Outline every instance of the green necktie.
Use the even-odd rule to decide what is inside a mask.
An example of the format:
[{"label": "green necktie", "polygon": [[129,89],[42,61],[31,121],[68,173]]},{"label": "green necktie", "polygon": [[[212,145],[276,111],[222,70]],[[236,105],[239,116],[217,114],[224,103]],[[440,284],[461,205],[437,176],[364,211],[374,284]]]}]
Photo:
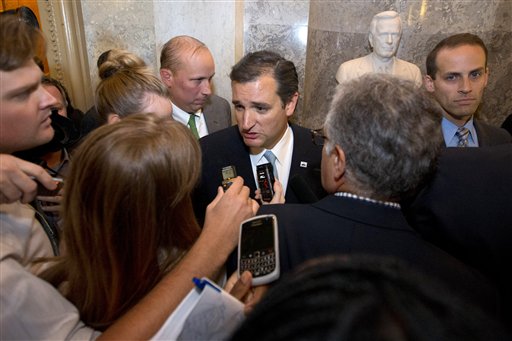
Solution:
[{"label": "green necktie", "polygon": [[196,138],[197,139],[199,139],[199,136],[196,125],[195,118],[196,117],[195,114],[189,114],[188,126],[189,126],[191,131]]}]

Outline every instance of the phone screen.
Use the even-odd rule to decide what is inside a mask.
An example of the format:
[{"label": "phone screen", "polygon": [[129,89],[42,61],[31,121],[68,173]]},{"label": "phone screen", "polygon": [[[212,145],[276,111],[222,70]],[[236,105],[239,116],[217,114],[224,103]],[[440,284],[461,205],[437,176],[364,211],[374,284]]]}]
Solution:
[{"label": "phone screen", "polygon": [[252,284],[255,286],[269,283],[279,278],[280,273],[278,236],[277,225],[277,219],[275,215],[260,215],[252,218],[242,223],[240,231],[240,237],[238,251],[238,268],[239,276],[245,271],[250,271],[253,276]]},{"label": "phone screen", "polygon": [[241,258],[252,258],[264,254],[269,254],[274,252],[274,235],[272,218],[265,218],[263,219],[249,222],[243,225],[243,230],[241,243],[242,245],[242,251]]}]

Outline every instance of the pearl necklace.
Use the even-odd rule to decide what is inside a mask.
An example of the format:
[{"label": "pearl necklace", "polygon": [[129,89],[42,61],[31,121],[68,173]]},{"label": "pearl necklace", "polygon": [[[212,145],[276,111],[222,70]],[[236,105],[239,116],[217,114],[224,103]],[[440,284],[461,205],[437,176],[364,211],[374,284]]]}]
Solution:
[{"label": "pearl necklace", "polygon": [[359,196],[351,193],[345,192],[338,192],[334,193],[334,195],[339,197],[343,197],[355,199],[364,201],[376,204],[382,205],[393,208],[399,209],[401,208],[400,204],[399,204],[395,202],[381,201],[370,198]]}]

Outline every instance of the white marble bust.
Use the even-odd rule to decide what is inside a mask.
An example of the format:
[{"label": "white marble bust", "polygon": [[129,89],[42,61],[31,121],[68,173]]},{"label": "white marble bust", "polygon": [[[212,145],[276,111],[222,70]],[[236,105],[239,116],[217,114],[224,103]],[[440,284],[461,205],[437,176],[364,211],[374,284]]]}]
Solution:
[{"label": "white marble bust", "polygon": [[395,57],[400,41],[402,32],[401,21],[397,12],[393,11],[386,11],[376,14],[373,18],[370,25],[369,42],[373,51],[368,55],[342,63],[338,69],[336,75],[336,79],[339,84],[345,81],[359,77],[364,74],[373,72],[380,73],[392,74],[398,77],[414,81],[419,88],[422,84],[422,78],[420,70],[416,65]]}]

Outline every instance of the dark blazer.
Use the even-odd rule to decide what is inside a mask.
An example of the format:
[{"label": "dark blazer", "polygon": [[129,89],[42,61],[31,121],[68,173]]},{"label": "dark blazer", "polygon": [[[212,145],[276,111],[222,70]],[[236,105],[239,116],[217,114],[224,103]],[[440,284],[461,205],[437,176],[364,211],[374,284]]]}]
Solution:
[{"label": "dark blazer", "polygon": [[481,121],[482,120],[475,119],[474,122],[475,129],[478,137],[479,147],[487,146],[491,146],[506,143],[512,143],[512,137],[505,129],[487,124]]},{"label": "dark blazer", "polygon": [[228,127],[232,126],[231,113],[231,107],[227,100],[221,97],[212,94],[208,99],[203,108],[203,112],[205,119],[209,135],[210,134]]},{"label": "dark blazer", "polygon": [[[206,206],[213,200],[217,193],[217,189],[222,182],[221,168],[230,165],[234,165],[238,175],[244,179],[244,184],[250,188],[252,198],[257,187],[255,182],[248,150],[236,125],[213,134],[209,134],[199,140],[202,151],[202,174],[200,182],[193,195],[194,207],[198,221],[203,222]],[[321,185],[320,170],[322,147],[315,145],[312,140],[310,130],[291,123],[294,136],[294,145],[288,184],[285,199],[287,203],[296,203],[301,202],[301,194],[290,186],[291,180],[294,176],[301,176],[319,199],[326,195]]]},{"label": "dark blazer", "polygon": [[[426,239],[468,264],[475,267],[493,279],[501,290],[508,307],[512,310],[512,284],[510,277],[510,270],[512,262],[512,144],[502,144],[497,146],[474,148],[445,148],[440,157],[438,169],[432,181],[425,187],[411,204],[402,205],[411,225]],[[512,311],[508,318],[512,323]]]},{"label": "dark blazer", "polygon": [[338,197],[331,195],[313,204],[305,205],[263,205],[257,214],[276,214],[278,221],[281,270],[284,274],[307,260],[321,256],[332,254],[367,254],[393,256],[405,261],[417,269],[446,283],[449,288],[460,293],[464,297],[489,311],[495,312],[496,292],[482,275],[421,238],[407,223],[402,213],[399,209],[355,199]]},{"label": "dark blazer", "polygon": [[501,126],[501,128],[505,129],[508,133],[512,135],[512,114],[510,114],[504,121]]}]

